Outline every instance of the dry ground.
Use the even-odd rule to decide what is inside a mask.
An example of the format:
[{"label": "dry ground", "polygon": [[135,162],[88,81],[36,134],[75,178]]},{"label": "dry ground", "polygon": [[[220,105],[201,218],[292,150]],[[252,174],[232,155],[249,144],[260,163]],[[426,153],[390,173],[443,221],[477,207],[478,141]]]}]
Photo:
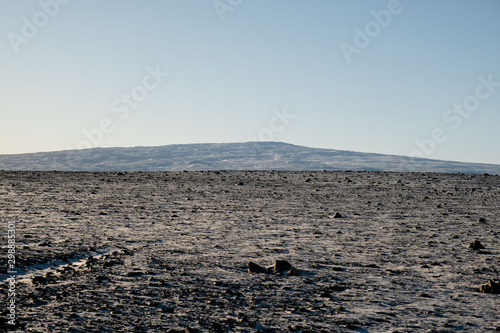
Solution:
[{"label": "dry ground", "polygon": [[[187,327],[200,332],[416,332],[478,332],[493,331],[500,326],[500,295],[478,292],[478,287],[490,280],[499,280],[500,176],[412,173],[258,171],[254,172],[144,172],[122,173],[10,172],[0,172],[1,230],[5,235],[8,220],[16,223],[17,266],[27,272],[17,276],[16,305],[20,332],[184,332]],[[303,275],[250,274],[247,269],[249,260],[266,267],[278,259],[285,259],[301,270]],[[477,239],[486,247],[482,250],[471,250],[467,245]],[[5,300],[0,325],[7,328]],[[5,238],[2,247],[5,254],[7,242]],[[339,211],[343,218],[332,218]],[[7,276],[2,275],[4,290]]]}]

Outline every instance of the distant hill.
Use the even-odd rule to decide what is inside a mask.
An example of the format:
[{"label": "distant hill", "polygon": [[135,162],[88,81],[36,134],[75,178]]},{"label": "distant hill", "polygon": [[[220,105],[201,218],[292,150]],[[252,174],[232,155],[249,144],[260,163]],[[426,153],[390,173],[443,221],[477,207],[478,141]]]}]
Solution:
[{"label": "distant hill", "polygon": [[170,171],[193,170],[342,170],[365,171],[412,171],[462,173],[481,173],[500,174],[500,165],[457,162],[358,152],[340,150],[311,148],[278,142],[248,142],[246,143],[216,143],[171,145],[151,147],[116,148],[99,148],[23,154],[0,155],[0,169],[4,170],[61,171]]}]

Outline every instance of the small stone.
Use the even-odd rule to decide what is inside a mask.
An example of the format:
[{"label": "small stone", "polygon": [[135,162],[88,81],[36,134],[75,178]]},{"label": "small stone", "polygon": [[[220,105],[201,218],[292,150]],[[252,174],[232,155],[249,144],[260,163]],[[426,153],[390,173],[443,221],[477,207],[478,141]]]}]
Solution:
[{"label": "small stone", "polygon": [[109,277],[102,275],[97,276],[95,278],[96,282],[101,283],[109,279],[107,278]]},{"label": "small stone", "polygon": [[252,262],[249,262],[248,265],[248,271],[251,273],[265,273],[267,272],[266,268],[263,267],[259,265]]},{"label": "small stone", "polygon": [[32,283],[35,285],[44,284],[46,281],[44,277],[40,276],[36,276],[32,278]]},{"label": "small stone", "polygon": [[342,218],[343,216],[338,212],[337,212],[331,217],[334,218]]},{"label": "small stone", "polygon": [[486,222],[486,219],[484,218],[479,218],[477,221],[477,222],[482,223]]},{"label": "small stone", "polygon": [[484,249],[484,247],[479,241],[475,240],[474,241],[470,243],[468,247],[474,250],[477,250]]},{"label": "small stone", "polygon": [[489,280],[486,284],[482,285],[479,289],[480,292],[485,293],[500,294],[500,283],[497,282],[492,280]]},{"label": "small stone", "polygon": [[348,323],[344,325],[345,328],[351,330],[356,330],[362,328],[357,325],[350,323]]}]

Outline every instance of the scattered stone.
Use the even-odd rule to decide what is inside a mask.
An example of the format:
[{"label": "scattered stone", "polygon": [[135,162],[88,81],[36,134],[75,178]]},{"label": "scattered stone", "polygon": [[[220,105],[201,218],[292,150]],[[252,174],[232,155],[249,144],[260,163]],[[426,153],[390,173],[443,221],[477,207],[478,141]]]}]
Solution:
[{"label": "scattered stone", "polygon": [[479,289],[480,292],[485,293],[500,294],[500,283],[497,282],[492,280],[489,280],[486,284],[482,285]]},{"label": "scattered stone", "polygon": [[248,265],[248,271],[251,273],[265,273],[267,272],[266,268],[263,267],[259,265],[252,262],[249,262]]},{"label": "scattered stone", "polygon": [[337,212],[331,217],[334,218],[343,218],[343,216],[338,212]]},{"label": "scattered stone", "polygon": [[474,250],[478,250],[486,248],[479,242],[480,241],[475,240],[474,241],[470,243],[468,247]]}]

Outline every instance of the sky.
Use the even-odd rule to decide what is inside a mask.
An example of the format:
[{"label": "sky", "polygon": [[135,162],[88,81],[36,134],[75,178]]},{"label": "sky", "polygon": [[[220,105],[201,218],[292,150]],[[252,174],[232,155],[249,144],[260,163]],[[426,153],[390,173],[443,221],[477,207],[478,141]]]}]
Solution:
[{"label": "sky", "polygon": [[496,0],[369,0],[191,0],[42,0],[36,1],[0,0],[0,154],[7,154],[105,147],[157,146],[171,144],[263,141],[279,141],[305,146],[459,161],[500,164],[500,1]]}]

